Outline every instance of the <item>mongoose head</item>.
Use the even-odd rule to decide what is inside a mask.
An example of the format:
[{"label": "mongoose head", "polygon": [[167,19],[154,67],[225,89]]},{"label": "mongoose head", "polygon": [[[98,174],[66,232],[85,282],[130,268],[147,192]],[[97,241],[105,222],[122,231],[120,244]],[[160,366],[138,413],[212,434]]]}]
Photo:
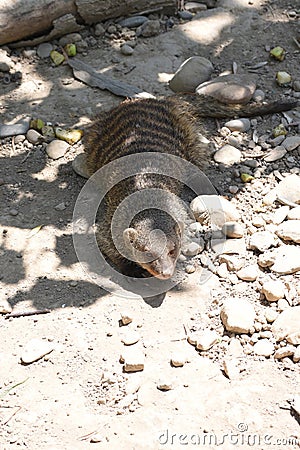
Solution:
[{"label": "mongoose head", "polygon": [[144,269],[151,275],[159,279],[164,280],[171,278],[174,274],[178,257],[180,253],[182,234],[182,226],[175,223],[175,224],[171,230],[169,229],[167,234],[160,229],[150,230],[146,233],[144,229],[128,228],[124,230],[123,235],[125,244],[130,253],[131,257],[138,265]]}]

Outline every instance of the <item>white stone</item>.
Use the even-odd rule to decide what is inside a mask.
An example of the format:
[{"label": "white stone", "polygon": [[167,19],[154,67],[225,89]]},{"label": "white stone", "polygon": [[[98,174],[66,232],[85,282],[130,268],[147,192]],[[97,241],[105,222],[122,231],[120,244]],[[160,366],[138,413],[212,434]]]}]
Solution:
[{"label": "white stone", "polygon": [[273,323],[276,319],[278,317],[278,313],[274,310],[270,308],[268,308],[265,312],[265,316],[268,323]]},{"label": "white stone", "polygon": [[128,328],[125,328],[121,333],[121,340],[124,344],[125,345],[132,345],[136,343],[140,340],[140,336],[138,332],[136,330],[132,330]]},{"label": "white stone", "polygon": [[263,252],[271,247],[275,245],[275,238],[274,234],[268,231],[258,231],[253,234],[250,239],[249,243],[249,247],[252,249],[256,249],[260,251],[261,252]]},{"label": "white stone", "polygon": [[240,215],[235,206],[230,202],[222,196],[212,195],[202,195],[197,197],[191,202],[190,207],[195,217],[198,222],[202,223],[209,218],[210,225],[215,225],[221,228],[224,223],[230,221],[237,221],[240,219]]},{"label": "white stone", "polygon": [[284,178],[278,185],[276,189],[277,194],[278,198],[280,198],[293,203],[300,203],[300,176],[296,175],[295,173]]},{"label": "white stone", "polygon": [[289,206],[283,206],[279,208],[278,208],[272,216],[270,216],[271,222],[274,224],[278,225],[282,223],[286,218],[289,212]]},{"label": "white stone", "polygon": [[240,238],[238,239],[212,239],[210,243],[211,245],[211,249],[217,254],[230,254],[228,255],[235,254],[242,255],[246,253],[246,243],[244,238]]},{"label": "white stone", "polygon": [[243,237],[244,233],[244,229],[242,225],[237,222],[229,221],[231,222],[225,222],[223,226],[222,227],[222,231],[224,235],[230,238],[239,238]]},{"label": "white stone", "polygon": [[213,66],[211,62],[206,58],[197,56],[193,56],[184,61],[177,70],[172,78],[169,83],[169,87],[175,92],[195,92],[195,90],[200,83],[207,81],[210,77],[213,71]]},{"label": "white stone", "polygon": [[224,254],[219,256],[219,262],[222,263],[226,263],[227,267],[229,271],[237,271],[241,269],[243,265],[243,260],[237,257],[238,256]]},{"label": "white stone", "polygon": [[279,145],[272,149],[265,155],[264,160],[267,162],[273,162],[281,159],[287,152],[287,151],[283,146]]},{"label": "white stone", "polygon": [[293,220],[300,220],[300,206],[293,208],[289,210],[287,217],[288,219]]},{"label": "white stone", "polygon": [[183,248],[182,253],[186,256],[194,256],[202,252],[203,251],[203,247],[197,243],[195,242],[190,242],[187,246]]},{"label": "white stone", "polygon": [[67,151],[69,147],[68,143],[64,141],[56,139],[55,139],[49,143],[46,148],[46,152],[49,157],[53,159],[58,159],[64,156]]},{"label": "white stone", "polygon": [[219,342],[220,342],[220,337],[217,333],[216,331],[208,330],[207,330],[197,336],[197,340],[196,347],[199,350],[205,351],[209,349],[214,345]]},{"label": "white stone", "polygon": [[236,359],[228,358],[226,357],[223,362],[223,366],[225,374],[226,374],[229,379],[233,380],[238,378],[240,373],[240,370],[238,366],[238,360]]},{"label": "white stone", "polygon": [[287,336],[287,340],[290,344],[295,345],[300,345],[300,329],[298,332],[292,333]]},{"label": "white stone", "polygon": [[293,346],[289,345],[282,347],[276,350],[274,355],[274,359],[281,359],[290,356],[294,355],[295,349]]},{"label": "white stone", "polygon": [[299,146],[300,146],[300,135],[296,135],[294,136],[290,136],[286,137],[284,141],[282,142],[282,146],[286,148],[287,151],[291,151],[295,149]]},{"label": "white stone", "polygon": [[293,361],[296,363],[300,361],[300,345],[294,349],[296,350],[295,351],[293,357]]},{"label": "white stone", "polygon": [[238,118],[240,119],[235,119],[228,121],[225,123],[225,127],[229,128],[231,132],[232,131],[246,132],[250,129],[251,125],[250,120],[247,118]]},{"label": "white stone", "polygon": [[54,343],[50,342],[36,338],[35,338],[31,340],[25,345],[25,346],[21,355],[21,359],[23,363],[28,364],[29,364],[38,360],[44,356],[48,354],[54,350]]},{"label": "white stone", "polygon": [[240,150],[239,150],[231,145],[227,144],[224,145],[224,146],[217,151],[214,155],[214,160],[219,163],[221,163],[225,165],[231,165],[240,162],[242,154],[241,154]]},{"label": "white stone", "polygon": [[253,326],[256,314],[254,308],[247,300],[243,299],[232,298],[225,301],[220,313],[221,319],[227,331],[231,331],[237,333],[248,333]]},{"label": "white stone", "polygon": [[300,248],[295,246],[290,245],[286,246],[286,245],[280,247],[274,251],[272,253],[274,263],[271,267],[271,270],[282,275],[287,274],[291,274],[296,272],[300,270]]},{"label": "white stone", "polygon": [[300,243],[300,220],[288,220],[281,224],[278,228],[276,232],[277,235],[281,238],[288,241],[292,241],[296,243]]},{"label": "white stone", "polygon": [[264,281],[261,292],[265,295],[266,299],[271,302],[284,298],[286,289],[284,283],[280,280],[270,280],[265,282]]},{"label": "white stone", "polygon": [[279,312],[280,310],[280,312],[290,307],[289,303],[285,299],[281,298],[282,299],[279,299],[277,303],[277,308]]},{"label": "white stone", "polygon": [[239,270],[236,274],[238,277],[239,278],[244,281],[255,281],[259,273],[257,264],[253,264],[246,266]]},{"label": "white stone", "polygon": [[137,345],[132,345],[134,346],[125,347],[120,357],[120,360],[124,362],[124,364],[123,368],[124,372],[135,372],[144,370],[145,357],[144,353],[141,348]]},{"label": "white stone", "polygon": [[288,339],[289,336],[300,332],[300,305],[298,306],[291,307],[281,312],[277,319],[276,319],[272,325],[272,332],[276,340],[280,341],[284,339]]},{"label": "white stone", "polygon": [[255,345],[254,343],[253,349],[254,353],[258,355],[268,357],[272,355],[274,351],[274,346],[272,342],[267,339],[260,339]]}]

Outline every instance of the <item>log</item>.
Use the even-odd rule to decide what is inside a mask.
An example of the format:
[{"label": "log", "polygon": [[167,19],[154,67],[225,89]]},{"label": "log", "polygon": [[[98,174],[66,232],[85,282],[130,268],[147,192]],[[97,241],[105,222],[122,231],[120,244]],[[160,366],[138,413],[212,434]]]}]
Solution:
[{"label": "log", "polygon": [[138,14],[151,10],[160,10],[166,7],[171,6],[175,7],[175,0],[62,0],[0,0],[0,45],[14,43],[27,39],[21,45],[35,45],[40,42],[62,36],[64,34],[80,30],[83,25],[96,23],[111,19]]}]

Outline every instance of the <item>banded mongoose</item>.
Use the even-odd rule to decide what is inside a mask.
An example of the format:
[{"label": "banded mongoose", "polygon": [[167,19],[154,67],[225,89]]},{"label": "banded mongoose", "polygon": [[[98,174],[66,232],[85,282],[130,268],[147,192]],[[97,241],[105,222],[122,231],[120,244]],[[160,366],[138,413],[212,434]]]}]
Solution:
[{"label": "banded mongoose", "polygon": [[[144,152],[155,152],[171,154],[188,161],[200,169],[204,168],[208,160],[207,149],[200,137],[204,125],[202,117],[248,117],[279,112],[291,109],[297,106],[297,102],[288,100],[265,103],[252,103],[244,105],[225,105],[211,98],[203,97],[199,95],[188,94],[186,95],[174,95],[160,99],[153,98],[126,100],[109,111],[96,118],[87,136],[86,143],[86,168],[89,176],[110,162],[126,155],[137,154],[142,162]],[[154,276],[160,279],[169,279],[174,273],[177,260],[181,250],[182,240],[182,224],[184,220],[185,212],[179,199],[182,193],[182,186],[173,178],[150,173],[152,169],[147,162],[140,174],[121,181],[108,192],[105,201],[106,211],[100,222],[97,240],[100,250],[121,273],[134,277]],[[163,211],[154,207],[144,209],[133,217],[130,226],[120,230],[120,237],[131,258],[122,256],[114,245],[111,233],[111,223],[117,207],[127,197],[137,191],[158,188],[175,195]],[[150,232],[158,229],[163,232],[166,239],[160,249],[150,238]]]}]

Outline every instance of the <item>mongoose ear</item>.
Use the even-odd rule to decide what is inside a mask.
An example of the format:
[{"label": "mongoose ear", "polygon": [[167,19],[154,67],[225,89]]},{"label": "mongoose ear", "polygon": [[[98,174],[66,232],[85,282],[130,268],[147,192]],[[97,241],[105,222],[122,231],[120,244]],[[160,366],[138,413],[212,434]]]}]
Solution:
[{"label": "mongoose ear", "polygon": [[136,230],[133,228],[128,228],[123,231],[123,235],[124,241],[126,245],[127,246],[131,247],[136,239],[138,234]]},{"label": "mongoose ear", "polygon": [[184,230],[184,222],[182,221],[178,221],[177,223],[176,221],[175,228],[174,226],[175,231],[179,233],[182,237]]}]

